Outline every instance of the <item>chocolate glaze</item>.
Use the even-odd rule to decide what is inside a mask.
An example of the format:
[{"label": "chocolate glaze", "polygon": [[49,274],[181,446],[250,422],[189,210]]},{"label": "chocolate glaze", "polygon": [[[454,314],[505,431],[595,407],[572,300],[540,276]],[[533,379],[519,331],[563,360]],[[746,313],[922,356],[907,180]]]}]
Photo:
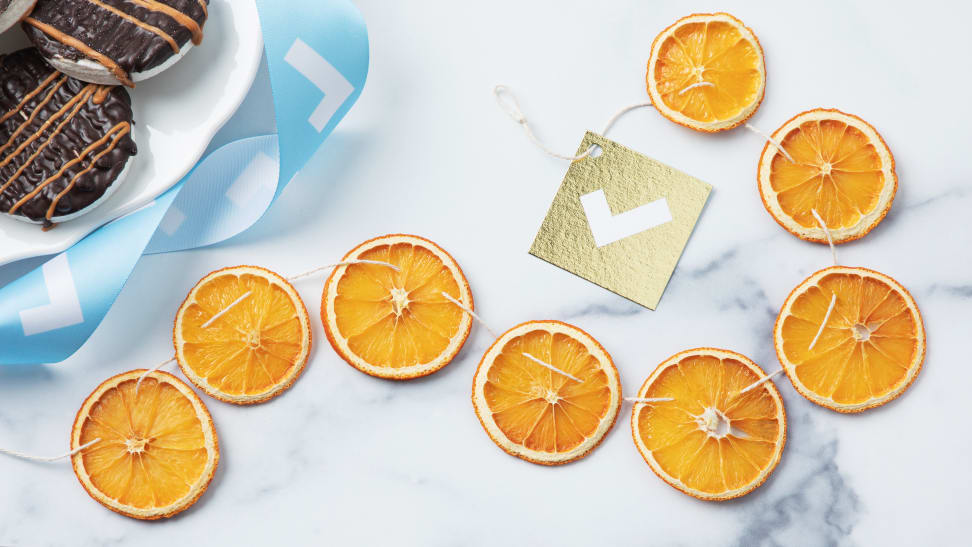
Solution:
[{"label": "chocolate glaze", "polygon": [[137,153],[130,133],[133,116],[129,93],[121,86],[111,87],[85,83],[57,72],[46,63],[36,49],[29,48],[0,57],[0,200],[0,212],[22,215],[50,226],[51,217],[65,216],[84,209],[103,196],[120,174],[129,158]]},{"label": "chocolate glaze", "polygon": [[[86,47],[109,59],[128,75],[157,67],[174,55],[173,42],[180,48],[191,40],[198,43],[201,38],[201,30],[207,18],[207,7],[209,0],[39,0],[30,16],[24,20],[23,29],[45,58],[62,57],[74,61],[92,57],[89,53],[67,44],[70,38],[76,39]],[[119,78],[127,85],[131,85],[127,78]]]}]

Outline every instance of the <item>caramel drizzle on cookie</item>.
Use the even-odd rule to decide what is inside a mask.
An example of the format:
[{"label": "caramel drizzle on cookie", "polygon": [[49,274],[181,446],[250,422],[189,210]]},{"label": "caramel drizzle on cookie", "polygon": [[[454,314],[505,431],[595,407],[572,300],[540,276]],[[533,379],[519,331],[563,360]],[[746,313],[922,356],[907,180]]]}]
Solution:
[{"label": "caramel drizzle on cookie", "polygon": [[[14,114],[20,112],[24,119],[7,140],[0,148],[0,153],[3,153],[11,145],[24,129],[30,126],[37,116],[42,110],[53,98],[58,90],[66,82],[67,77],[63,76],[34,109],[29,116],[23,115],[22,111],[25,105],[23,101],[16,109],[8,113],[9,116],[4,116],[4,121]],[[32,92],[33,96],[29,95],[30,99],[36,96],[36,92],[43,89],[43,85]],[[0,166],[0,169],[8,163],[5,160]],[[45,82],[49,83],[50,79]]]},{"label": "caramel drizzle on cookie", "polygon": [[[34,26],[55,40],[75,49],[104,66],[119,82],[134,89],[135,85],[130,76],[118,63],[74,37],[32,17],[23,18],[24,23]],[[202,42],[203,36],[202,26],[186,13],[156,0],[128,0],[132,3],[152,11],[167,15],[190,32],[193,44],[198,45]],[[180,51],[178,44],[171,36],[159,28],[144,22],[133,16],[106,4],[99,0],[87,0],[91,3],[117,16],[134,25],[157,35],[167,42],[176,54]],[[208,18],[208,9],[204,0],[197,0],[203,10],[204,16]]]},{"label": "caramel drizzle on cookie", "polygon": [[52,141],[76,115],[83,105],[82,101],[87,99],[91,94],[90,86],[86,86],[79,94],[73,97],[47,120],[42,124],[40,128],[12,152],[0,161],[0,169],[6,166],[18,156],[32,143],[43,135],[50,126],[70,109],[74,109],[65,119],[61,121],[50,136],[4,184],[0,188],[0,192],[5,191]]},{"label": "caramel drizzle on cookie", "polygon": [[[202,27],[193,18],[179,10],[156,0],[129,0],[130,2],[150,10],[166,14],[182,26],[189,30],[192,36],[192,40],[193,44],[198,45],[202,42],[203,36]],[[208,15],[208,11],[204,5],[204,14]],[[202,0],[199,0],[199,4],[203,4]]]},{"label": "caramel drizzle on cookie", "polygon": [[[4,114],[0,119],[0,124],[7,121],[11,117],[15,115],[23,109],[28,103],[31,100],[45,88],[55,79],[59,76],[58,72],[54,71],[37,87],[26,95],[22,101],[13,109]],[[62,82],[68,77],[62,76]]]},{"label": "caramel drizzle on cookie", "polygon": [[[48,119],[28,139],[0,161],[0,168],[5,167],[25,150],[29,145],[42,136],[55,121],[61,120],[53,131],[37,149],[0,188],[0,192],[5,191],[40,155],[71,120],[75,118],[89,99],[98,105],[106,99],[110,90],[109,86],[88,84]],[[113,127],[102,137],[87,147],[73,159],[67,162],[53,175],[44,180],[12,206],[7,213],[15,214],[18,209],[36,196],[46,187],[63,176],[67,169],[81,162],[93,151],[111,141],[105,149],[98,154],[78,173],[70,180],[68,185],[53,199],[46,215],[47,220],[51,219],[59,202],[75,185],[80,178],[96,166],[97,161],[116,148],[120,139],[131,131],[131,124],[127,122],[120,122]],[[19,133],[34,120],[37,115],[50,100],[67,78],[63,78],[54,87],[1,149],[0,153],[8,147]],[[50,78],[32,92],[34,96],[51,82]],[[23,101],[18,110],[24,105]]]},{"label": "caramel drizzle on cookie", "polygon": [[128,73],[123,69],[114,61],[105,55],[95,50],[83,42],[55,28],[32,17],[25,17],[22,22],[35,27],[46,34],[50,37],[60,42],[81,52],[86,56],[95,60],[104,66],[120,82],[128,87],[134,88],[135,86]]},{"label": "caramel drizzle on cookie", "polygon": [[[61,199],[73,188],[80,177],[87,173],[106,155],[115,149],[120,139],[130,132],[132,126],[127,122],[123,122],[118,124],[108,131],[104,137],[84,150],[79,157],[79,161],[92,150],[105,143],[110,136],[114,135],[110,145],[93,157],[88,165],[71,179],[69,183],[52,201],[46,213],[45,218],[51,220]],[[57,175],[48,180],[55,180],[60,177],[60,171]],[[68,166],[61,170],[63,172]]]},{"label": "caramel drizzle on cookie", "polygon": [[157,35],[169,44],[174,53],[178,53],[180,50],[179,46],[172,36],[167,33],[163,30],[157,27],[144,22],[136,17],[107,4],[99,0],[86,0],[89,2],[111,13],[136,26],[142,29]]}]

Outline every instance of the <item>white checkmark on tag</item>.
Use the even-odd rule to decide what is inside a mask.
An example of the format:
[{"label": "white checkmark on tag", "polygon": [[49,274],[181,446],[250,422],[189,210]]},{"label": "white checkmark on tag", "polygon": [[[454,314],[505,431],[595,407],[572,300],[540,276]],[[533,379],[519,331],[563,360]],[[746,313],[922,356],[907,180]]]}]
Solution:
[{"label": "white checkmark on tag", "polygon": [[580,201],[584,210],[596,247],[601,247],[672,221],[671,213],[665,197],[616,215],[612,215],[603,189],[599,189],[593,192],[580,196]]}]

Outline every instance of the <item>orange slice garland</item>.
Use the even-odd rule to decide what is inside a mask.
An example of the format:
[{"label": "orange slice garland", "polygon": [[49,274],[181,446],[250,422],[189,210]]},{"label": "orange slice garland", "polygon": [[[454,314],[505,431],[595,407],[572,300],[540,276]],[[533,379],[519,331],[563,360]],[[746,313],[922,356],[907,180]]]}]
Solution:
[{"label": "orange slice garland", "polygon": [[787,153],[768,141],[764,147],[760,158],[757,175],[760,194],[766,209],[783,228],[804,240],[827,243],[827,235],[813,215],[813,209],[821,216],[835,244],[857,239],[869,233],[886,215],[892,204],[897,187],[894,159],[886,143],[872,126],[858,117],[832,109],[815,109],[797,115],[774,132],[772,137]]},{"label": "orange slice garland", "polygon": [[111,377],[97,387],[80,407],[71,432],[71,448],[75,449],[98,439],[95,443],[72,456],[73,467],[79,481],[90,496],[111,510],[133,518],[151,520],[173,516],[193,505],[208,487],[219,461],[218,441],[209,412],[189,386],[170,374],[158,371],[147,374],[135,393],[136,383],[145,370],[136,370]]},{"label": "orange slice garland", "polygon": [[304,370],[311,347],[310,321],[305,306],[294,288],[286,279],[266,269],[254,266],[238,266],[215,271],[202,278],[189,293],[176,314],[173,333],[176,357],[182,371],[191,382],[215,399],[237,404],[252,404],[269,400],[286,390]]},{"label": "orange slice garland", "polygon": [[726,13],[694,14],[680,19],[660,33],[653,42],[646,77],[647,90],[654,106],[662,115],[678,124],[703,132],[716,132],[733,128],[745,122],[757,109],[764,96],[766,74],[762,49],[754,33],[739,20]]},{"label": "orange slice garland", "polygon": [[782,398],[770,380],[743,393],[745,389],[766,376],[758,365],[745,356],[731,351],[712,348],[699,348],[681,352],[661,363],[645,381],[638,394],[638,398],[670,398],[674,400],[650,403],[635,403],[631,420],[633,439],[644,459],[657,475],[674,488],[699,499],[720,501],[735,498],[749,493],[765,481],[779,462],[786,439],[786,423]]},{"label": "orange slice garland", "polygon": [[383,378],[401,380],[424,376],[435,372],[449,363],[461,349],[471,330],[472,318],[442,293],[445,293],[468,308],[473,309],[474,303],[468,283],[459,266],[447,252],[429,240],[414,235],[392,234],[369,240],[352,249],[341,261],[369,260],[394,265],[398,270],[382,264],[356,263],[339,265],[327,280],[322,297],[321,317],[328,340],[337,353],[352,366],[367,374]]},{"label": "orange slice garland", "polygon": [[[794,289],[784,303],[774,329],[775,346],[779,359],[797,391],[812,402],[840,412],[857,412],[884,404],[897,397],[913,382],[921,368],[925,352],[925,332],[920,312],[908,291],[891,277],[868,269],[837,266],[816,272]],[[828,314],[832,299],[836,303]]]},{"label": "orange slice garland", "polygon": [[[556,465],[567,463],[584,457],[599,444],[615,422],[621,403],[621,388],[618,372],[609,355],[599,343],[579,328],[557,321],[532,321],[514,327],[499,337],[483,356],[473,379],[472,399],[476,414],[490,438],[507,453],[537,464]],[[575,377],[579,382],[538,364],[525,353]]]}]

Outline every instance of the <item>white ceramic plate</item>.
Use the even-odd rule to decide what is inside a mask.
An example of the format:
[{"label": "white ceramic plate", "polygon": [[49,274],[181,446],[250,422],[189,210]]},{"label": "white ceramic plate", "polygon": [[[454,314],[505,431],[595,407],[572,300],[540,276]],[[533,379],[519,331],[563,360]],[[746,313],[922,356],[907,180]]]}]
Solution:
[{"label": "white ceramic plate", "polygon": [[[202,45],[191,49],[184,58],[160,75],[139,83],[131,92],[135,119],[134,136],[138,150],[127,178],[114,194],[101,205],[76,219],[62,223],[44,233],[39,225],[27,223],[0,214],[0,265],[23,259],[63,251],[100,226],[146,204],[178,182],[198,160],[219,128],[231,117],[245,97],[257,73],[263,50],[262,33],[254,0],[212,0]],[[0,52],[10,52],[30,45],[18,26],[0,36]]]}]

